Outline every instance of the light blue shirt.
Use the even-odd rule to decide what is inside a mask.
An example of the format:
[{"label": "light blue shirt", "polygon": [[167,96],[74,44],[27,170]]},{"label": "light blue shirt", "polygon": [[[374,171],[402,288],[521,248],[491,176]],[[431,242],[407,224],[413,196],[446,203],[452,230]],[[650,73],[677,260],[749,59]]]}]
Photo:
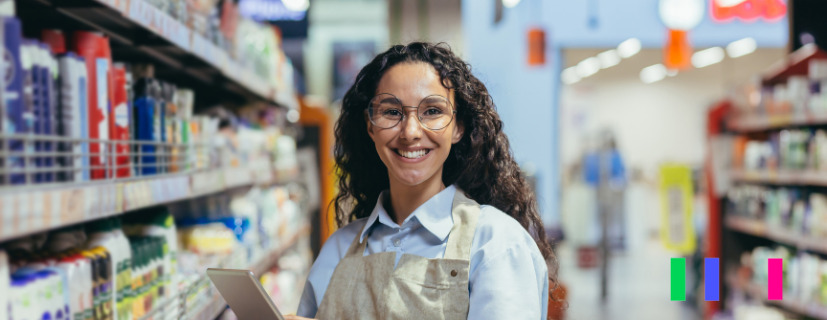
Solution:
[{"label": "light blue shirt", "polygon": [[[468,319],[546,319],[549,286],[547,265],[533,239],[516,220],[494,207],[482,205],[471,247],[469,278],[470,306]],[[337,264],[343,258],[356,235],[368,241],[365,255],[383,252],[396,252],[396,264],[404,253],[430,258],[443,258],[448,236],[453,225],[452,206],[456,188],[451,186],[433,197],[413,212],[400,226],[395,223],[383,206],[382,201],[386,192],[382,194],[370,216],[352,222],[335,232],[326,242],[311,269],[301,299],[297,315],[311,318],[315,316]],[[369,227],[362,231],[366,223]]]}]

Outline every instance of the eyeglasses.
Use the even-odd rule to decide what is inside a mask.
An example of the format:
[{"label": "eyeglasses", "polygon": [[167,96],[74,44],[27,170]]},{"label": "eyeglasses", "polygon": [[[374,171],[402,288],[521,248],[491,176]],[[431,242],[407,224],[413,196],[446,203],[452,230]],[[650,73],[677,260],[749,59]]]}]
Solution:
[{"label": "eyeglasses", "polygon": [[395,127],[406,117],[405,108],[416,108],[417,118],[422,126],[430,130],[439,130],[448,126],[453,119],[456,112],[448,99],[439,95],[431,95],[421,100],[418,106],[404,106],[401,101],[392,94],[383,93],[372,98],[366,112],[372,124],[383,129],[387,129]]}]

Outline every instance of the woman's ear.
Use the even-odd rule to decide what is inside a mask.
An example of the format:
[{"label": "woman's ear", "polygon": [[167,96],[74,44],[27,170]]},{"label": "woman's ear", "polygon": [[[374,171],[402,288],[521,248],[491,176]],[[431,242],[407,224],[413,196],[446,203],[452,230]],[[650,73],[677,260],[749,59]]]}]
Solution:
[{"label": "woman's ear", "polygon": [[458,143],[461,139],[464,133],[464,126],[461,122],[457,122],[457,124],[454,129],[452,137],[452,144],[454,144]]},{"label": "woman's ear", "polygon": [[374,128],[375,128],[372,123],[372,122],[367,119],[367,116],[365,120],[366,124],[366,129],[371,140],[374,140]]}]

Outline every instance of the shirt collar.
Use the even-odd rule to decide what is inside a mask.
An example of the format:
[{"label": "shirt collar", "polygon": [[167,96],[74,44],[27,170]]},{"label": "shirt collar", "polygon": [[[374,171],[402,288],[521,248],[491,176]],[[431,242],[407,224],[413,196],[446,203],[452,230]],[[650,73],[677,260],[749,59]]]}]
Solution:
[{"label": "shirt collar", "polygon": [[[452,215],[453,201],[456,191],[456,187],[453,184],[432,197],[413,212],[403,223],[403,225],[412,219],[417,219],[422,226],[431,233],[442,241],[446,239],[453,226],[453,219]],[[379,195],[376,205],[368,219],[365,227],[360,234],[360,244],[370,230],[378,220],[378,222],[392,228],[398,228],[400,227],[389,215],[383,204],[383,200],[387,195],[389,191],[385,190]]]}]

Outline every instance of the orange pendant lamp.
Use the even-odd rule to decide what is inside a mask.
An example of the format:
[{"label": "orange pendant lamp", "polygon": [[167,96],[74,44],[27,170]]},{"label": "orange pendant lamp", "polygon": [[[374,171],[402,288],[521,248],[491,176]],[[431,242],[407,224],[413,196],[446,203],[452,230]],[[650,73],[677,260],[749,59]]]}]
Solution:
[{"label": "orange pendant lamp", "polygon": [[660,18],[668,30],[668,35],[664,50],[663,64],[670,70],[684,70],[691,67],[691,57],[693,52],[689,38],[689,31],[694,28],[702,21],[704,14],[704,0],[660,0],[659,7]]}]

